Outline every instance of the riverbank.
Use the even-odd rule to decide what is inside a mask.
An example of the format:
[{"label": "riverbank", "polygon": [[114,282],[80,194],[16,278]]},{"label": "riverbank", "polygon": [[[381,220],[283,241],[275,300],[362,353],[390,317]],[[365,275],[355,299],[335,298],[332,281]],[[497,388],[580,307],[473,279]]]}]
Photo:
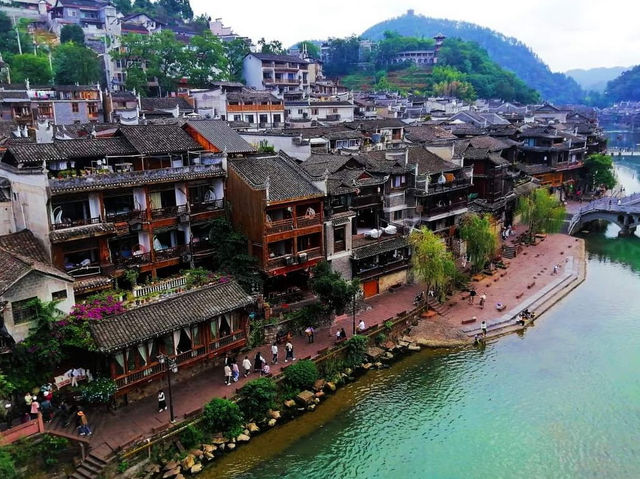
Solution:
[{"label": "riverbank", "polygon": [[[476,277],[472,284],[478,293],[473,304],[468,303],[468,292],[457,292],[443,304],[438,315],[430,318],[423,318],[418,325],[412,328],[408,339],[422,346],[435,348],[463,346],[473,342],[475,334],[480,333],[480,323],[486,320],[488,327],[487,337],[492,338],[519,331],[529,326],[526,322],[524,326],[515,324],[515,318],[520,311],[527,309],[536,313],[536,319],[571,292],[585,280],[586,272],[585,241],[561,233],[548,236],[536,246],[524,246],[518,255],[509,261],[509,267],[505,270],[498,270],[491,276]],[[484,293],[488,297],[483,308],[479,304],[479,297]],[[496,303],[501,303],[506,307],[502,313],[496,309]],[[559,265],[558,271],[554,275],[554,265]],[[467,323],[475,317],[475,321]]]}]

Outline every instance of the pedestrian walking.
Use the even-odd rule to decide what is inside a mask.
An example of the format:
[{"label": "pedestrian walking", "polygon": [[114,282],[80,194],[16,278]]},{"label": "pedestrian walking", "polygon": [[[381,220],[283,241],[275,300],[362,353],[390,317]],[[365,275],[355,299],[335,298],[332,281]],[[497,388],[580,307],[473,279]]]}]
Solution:
[{"label": "pedestrian walking", "polygon": [[475,289],[470,289],[469,294],[469,304],[473,304],[474,303],[474,299],[477,293],[476,293]]},{"label": "pedestrian walking", "polygon": [[158,394],[158,412],[162,412],[166,410],[167,409],[166,398],[163,390],[160,390]]},{"label": "pedestrian walking", "polygon": [[224,361],[224,365],[226,366],[230,366],[231,368],[232,362],[232,361],[228,354],[225,354]]},{"label": "pedestrian walking", "polygon": [[234,358],[231,368],[232,372],[232,376],[233,382],[237,382],[239,380],[240,372],[239,367],[236,360]]},{"label": "pedestrian walking", "polygon": [[81,410],[77,412],[78,424],[78,426],[79,432],[81,436],[89,435],[93,434],[88,424],[88,419],[85,413]]},{"label": "pedestrian walking", "polygon": [[313,327],[311,326],[310,326],[305,329],[305,334],[306,334],[308,339],[308,343],[313,343],[314,341],[314,334],[315,332]]},{"label": "pedestrian walking", "polygon": [[487,325],[486,321],[483,320],[481,323],[481,330],[484,338],[485,336],[486,338],[487,330]]},{"label": "pedestrian walking", "polygon": [[553,268],[553,270],[552,275],[556,275],[558,272],[558,265],[554,265]]},{"label": "pedestrian walking", "polygon": [[40,410],[40,405],[35,396],[32,396],[32,400],[30,408],[30,415],[31,419],[35,419],[38,417],[38,413]]},{"label": "pedestrian walking", "polygon": [[33,401],[32,396],[30,392],[29,392],[24,396],[24,400],[27,410],[30,410],[32,402]]},{"label": "pedestrian walking", "polygon": [[285,353],[286,351],[285,363],[289,361],[287,360],[295,361],[295,359],[293,349],[293,345],[289,339],[285,345]]},{"label": "pedestrian walking", "polygon": [[342,340],[346,339],[347,338],[347,334],[344,328],[341,328],[340,331],[340,336]]},{"label": "pedestrian walking", "polygon": [[365,330],[366,328],[366,327],[365,323],[363,319],[361,319],[358,325],[358,330],[361,332]]},{"label": "pedestrian walking", "polygon": [[254,372],[258,372],[258,373],[262,370],[263,364],[263,359],[260,353],[258,351],[254,359]]},{"label": "pedestrian walking", "polygon": [[232,378],[232,370],[230,366],[229,365],[225,365],[224,367],[225,385],[230,385]]},{"label": "pedestrian walking", "polygon": [[248,357],[246,355],[242,363],[243,368],[244,372],[244,377],[246,377],[250,374],[251,368],[251,362]]},{"label": "pedestrian walking", "polygon": [[486,293],[483,292],[480,297],[480,308],[483,309],[487,298]]},{"label": "pedestrian walking", "polygon": [[278,349],[277,342],[273,342],[272,347],[271,345],[272,359],[272,364],[274,364],[274,365],[278,363]]}]

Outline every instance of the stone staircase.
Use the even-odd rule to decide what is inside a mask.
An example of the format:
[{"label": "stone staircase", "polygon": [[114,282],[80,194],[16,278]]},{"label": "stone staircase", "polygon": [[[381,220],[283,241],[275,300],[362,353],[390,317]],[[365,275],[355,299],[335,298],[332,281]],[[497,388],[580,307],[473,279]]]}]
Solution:
[{"label": "stone staircase", "polygon": [[502,246],[502,257],[506,259],[513,259],[516,255],[516,247],[514,246],[506,245],[506,244]]},{"label": "stone staircase", "polygon": [[85,459],[77,468],[75,472],[71,475],[71,479],[95,479],[100,476],[100,475],[108,463],[102,459],[91,453],[85,458]]},{"label": "stone staircase", "polygon": [[432,298],[431,297],[428,301],[428,305],[429,309],[433,310],[440,316],[446,316],[451,308],[452,307],[447,304],[443,304],[439,302]]}]

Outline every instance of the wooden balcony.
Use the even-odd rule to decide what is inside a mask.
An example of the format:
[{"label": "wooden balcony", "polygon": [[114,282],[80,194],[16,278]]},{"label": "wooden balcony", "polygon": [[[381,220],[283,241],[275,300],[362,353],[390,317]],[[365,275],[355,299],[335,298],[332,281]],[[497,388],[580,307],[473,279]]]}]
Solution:
[{"label": "wooden balcony", "polygon": [[183,254],[190,253],[189,245],[179,245],[177,246],[160,250],[155,250],[155,259],[157,262],[171,260],[169,259],[181,258]]},{"label": "wooden balcony", "polygon": [[265,105],[261,104],[251,104],[249,105],[227,105],[227,110],[229,113],[242,112],[270,111],[283,112],[284,110],[284,104],[269,104]]},{"label": "wooden balcony", "polygon": [[281,233],[317,226],[322,224],[322,219],[320,215],[317,214],[312,217],[302,216],[295,218],[291,218],[275,221],[265,223],[265,231],[267,235],[269,235]]},{"label": "wooden balcony", "polygon": [[180,214],[187,213],[187,205],[181,205],[179,206],[170,206],[154,209],[151,210],[151,218],[154,220],[173,218],[178,216]]},{"label": "wooden balcony", "polygon": [[139,266],[151,263],[152,262],[151,253],[133,253],[127,257],[119,256],[113,259],[113,264],[119,269],[125,269],[130,268],[134,266]]},{"label": "wooden balcony", "polygon": [[112,222],[116,223],[121,222],[127,222],[137,220],[142,221],[146,221],[146,211],[134,210],[132,211],[119,213],[115,212],[111,212],[107,211],[105,215],[108,222]]},{"label": "wooden balcony", "polygon": [[195,203],[190,205],[190,213],[195,214],[212,211],[220,210],[224,208],[224,199],[206,202]]}]

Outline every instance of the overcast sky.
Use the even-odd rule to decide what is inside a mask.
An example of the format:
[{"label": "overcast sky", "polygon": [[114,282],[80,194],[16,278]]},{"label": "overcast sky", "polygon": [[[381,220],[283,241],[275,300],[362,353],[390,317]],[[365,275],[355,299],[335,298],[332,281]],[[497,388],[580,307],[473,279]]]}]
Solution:
[{"label": "overcast sky", "polygon": [[554,71],[605,66],[628,66],[640,64],[640,0],[531,0],[527,1],[499,0],[326,0],[311,2],[296,0],[190,0],[196,14],[205,13],[213,18],[221,17],[225,25],[231,27],[239,34],[256,40],[261,37],[280,40],[287,46],[302,39],[324,39],[330,36],[339,37],[361,33],[370,26],[389,18],[401,15],[411,8],[418,14],[440,18],[469,21],[517,38],[532,48]]}]

